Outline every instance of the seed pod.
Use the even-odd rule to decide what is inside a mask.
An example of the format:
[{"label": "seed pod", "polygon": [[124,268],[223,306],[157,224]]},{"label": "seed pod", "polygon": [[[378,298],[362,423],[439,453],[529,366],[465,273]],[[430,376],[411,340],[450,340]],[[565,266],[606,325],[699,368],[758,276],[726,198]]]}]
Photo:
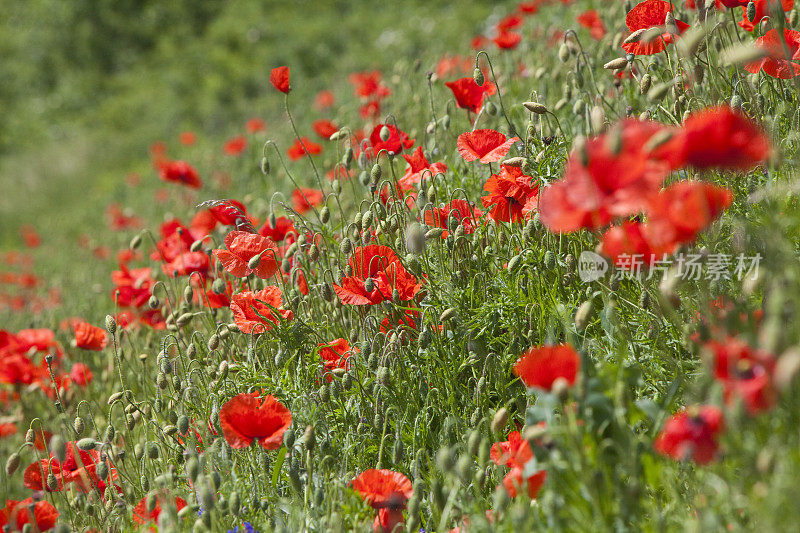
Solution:
[{"label": "seed pod", "polygon": [[483,86],[483,85],[485,81],[484,75],[481,69],[477,67],[476,67],[473,72],[473,79],[475,83],[479,86]]}]

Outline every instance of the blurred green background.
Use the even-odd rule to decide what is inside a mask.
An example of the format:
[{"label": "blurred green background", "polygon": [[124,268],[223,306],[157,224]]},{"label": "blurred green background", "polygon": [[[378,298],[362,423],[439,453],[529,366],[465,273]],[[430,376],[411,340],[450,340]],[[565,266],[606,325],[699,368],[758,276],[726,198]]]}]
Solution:
[{"label": "blurred green background", "polygon": [[[268,74],[270,67],[286,63],[292,67],[294,111],[301,121],[315,93],[323,88],[348,95],[347,73],[371,68],[390,69],[394,62],[423,56],[430,59],[443,52],[470,54],[469,42],[494,11],[497,17],[514,3],[479,1],[465,5],[443,1],[407,1],[388,3],[362,1],[144,0],[4,0],[0,25],[0,250],[20,246],[19,225],[30,222],[43,234],[45,245],[72,246],[80,233],[92,231],[92,225],[102,221],[102,211],[111,199],[136,208],[137,200],[118,193],[126,173],[139,170],[144,180],[158,180],[149,165],[146,149],[156,140],[174,141],[178,132],[189,129],[219,142],[242,131],[243,122],[254,115],[267,119],[270,135],[284,123],[280,101],[269,93]],[[435,66],[432,58],[424,68]]]}]

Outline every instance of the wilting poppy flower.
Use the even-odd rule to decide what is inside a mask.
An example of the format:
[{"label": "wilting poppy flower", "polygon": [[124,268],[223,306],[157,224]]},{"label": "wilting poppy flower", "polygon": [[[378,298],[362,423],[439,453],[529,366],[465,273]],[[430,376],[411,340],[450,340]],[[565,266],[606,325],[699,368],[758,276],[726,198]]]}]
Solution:
[{"label": "wilting poppy flower", "polygon": [[741,399],[749,413],[754,414],[771,409],[776,402],[776,393],[772,383],[772,378],[775,368],[775,358],[765,351],[752,348],[745,342],[735,337],[728,337],[724,342],[714,341],[707,342],[704,347],[712,356],[711,364],[715,378],[722,383],[726,403],[731,403],[737,398]]},{"label": "wilting poppy flower", "polygon": [[298,233],[294,227],[292,222],[288,217],[283,216],[279,217],[276,217],[274,228],[271,224],[269,218],[259,230],[259,234],[269,238],[276,242],[280,242],[292,235],[296,237]]},{"label": "wilting poppy flower", "polygon": [[[673,36],[664,25],[667,14],[672,12],[672,5],[668,2],[661,0],[647,0],[636,5],[626,16],[626,24],[631,33],[641,29],[645,30],[655,27],[660,27],[664,29],[663,33],[648,42],[639,41],[621,45],[626,52],[638,55],[651,55],[663,52],[667,44],[671,44],[677,35]],[[690,25],[676,19],[678,34],[682,34]]]},{"label": "wilting poppy flower", "polygon": [[326,372],[325,378],[328,382],[333,381],[330,372],[338,368],[345,370],[349,369],[347,359],[355,353],[359,351],[358,348],[352,348],[346,339],[340,338],[329,343],[319,344],[319,353],[323,361],[323,365]]},{"label": "wilting poppy flower", "polygon": [[789,52],[785,48],[777,30],[773,28],[755,41],[755,46],[764,50],[766,57],[752,63],[746,64],[745,68],[748,72],[755,73],[762,71],[769,76],[781,79],[790,79],[800,75],[800,64],[793,61],[800,59],[800,32],[784,28],[784,36]]},{"label": "wilting poppy flower", "polygon": [[375,531],[384,532],[392,532],[398,524],[402,524],[403,520],[402,512],[413,493],[413,488],[409,479],[400,473],[384,469],[368,469],[352,481],[352,486],[362,499],[379,512],[374,525]]},{"label": "wilting poppy flower", "polygon": [[[213,255],[220,261],[225,270],[235,277],[244,277],[253,274],[262,279],[267,279],[276,273],[278,269],[278,247],[271,239],[260,235],[239,231],[232,231],[225,237],[225,243],[227,250],[217,249],[213,251]],[[249,268],[249,261],[254,257],[260,255],[260,261],[254,269]]]},{"label": "wilting poppy flower", "polygon": [[171,277],[180,276],[185,276],[197,272],[203,274],[207,273],[210,268],[210,261],[208,255],[203,252],[193,252],[184,252],[175,257],[172,261],[162,264],[162,269],[165,274]]},{"label": "wilting poppy flower", "polygon": [[93,375],[88,366],[83,363],[74,363],[70,372],[70,378],[72,382],[80,386],[86,386],[93,380]]},{"label": "wilting poppy flower", "polygon": [[596,10],[590,9],[576,16],[576,20],[582,27],[587,28],[594,39],[599,40],[605,36],[607,30],[603,21]]},{"label": "wilting poppy flower", "polygon": [[[386,124],[377,124],[373,129],[370,135],[369,140],[375,155],[378,156],[381,151],[385,150],[391,155],[397,155],[405,149],[410,149],[414,144],[415,140],[408,137],[408,134],[401,130],[398,130],[394,125]],[[380,134],[384,126],[388,129],[389,135],[386,141],[382,140]]]},{"label": "wilting poppy flower", "polygon": [[725,106],[708,108],[691,114],[684,123],[680,133],[664,146],[665,150],[674,148],[685,163],[699,169],[718,168],[737,170],[749,170],[768,159],[771,149],[768,136],[758,125],[741,113]]},{"label": "wilting poppy flower", "polygon": [[297,160],[303,157],[305,154],[314,155],[321,153],[322,148],[319,144],[315,143],[305,136],[299,139],[295,138],[293,145],[287,149],[287,156],[292,160]]},{"label": "wilting poppy flower", "polygon": [[257,133],[266,130],[266,124],[264,120],[260,118],[253,118],[246,121],[245,128],[248,133]]},{"label": "wilting poppy flower", "polygon": [[510,31],[500,31],[492,40],[497,47],[501,49],[513,49],[517,47],[522,40],[522,36],[518,33]]},{"label": "wilting poppy flower", "polygon": [[278,90],[283,93],[287,94],[291,91],[290,82],[290,71],[288,66],[279,66],[271,70],[270,77],[270,83]]},{"label": "wilting poppy flower", "polygon": [[[747,31],[753,32],[755,28],[764,18],[773,16],[771,6],[777,4],[777,0],[754,0],[755,8],[755,15],[753,21],[749,20],[746,6],[748,2],[743,3],[742,12],[742,20],[737,24]],[[783,12],[791,11],[794,5],[794,0],[780,0]]]},{"label": "wilting poppy flower", "polygon": [[539,188],[538,184],[530,184],[533,178],[524,174],[519,167],[501,165],[500,173],[491,175],[484,185],[484,190],[490,194],[481,198],[484,208],[490,208],[489,217],[498,222],[520,222],[525,218],[526,214],[532,211],[537,197]]},{"label": "wilting poppy flower", "polygon": [[479,113],[483,105],[485,97],[494,94],[497,90],[493,83],[486,81],[479,87],[472,77],[465,77],[444,84],[453,92],[458,108],[467,109],[475,113]]},{"label": "wilting poppy flower", "polygon": [[188,187],[198,189],[202,187],[202,182],[196,170],[189,163],[179,160],[177,161],[166,161],[159,164],[159,176],[162,181],[177,183],[185,185]]},{"label": "wilting poppy flower", "polygon": [[571,153],[564,168],[563,177],[542,191],[539,201],[539,210],[542,222],[550,231],[563,233],[576,231],[582,228],[596,229],[608,224],[616,217],[628,216],[640,212],[650,197],[658,191],[663,181],[679,163],[672,153],[657,156],[648,151],[647,143],[653,136],[662,132],[671,133],[670,129],[658,123],[627,119],[612,127],[611,131],[589,139],[583,146]]},{"label": "wilting poppy flower", "polygon": [[[158,495],[156,498],[156,504],[150,513],[147,510],[147,497],[144,497],[134,508],[132,518],[135,524],[140,525],[149,522],[157,522],[163,508],[162,504],[166,505],[162,496]],[[186,507],[187,503],[185,500],[179,497],[175,497],[173,503],[177,512]]]},{"label": "wilting poppy flower", "polygon": [[269,286],[264,289],[255,293],[248,291],[237,293],[232,296],[230,306],[236,325],[243,333],[251,334],[259,334],[270,330],[282,320],[291,321],[294,317],[293,311],[280,308],[283,303],[282,294],[279,288],[275,286]]},{"label": "wilting poppy flower", "polygon": [[460,155],[468,162],[478,160],[482,163],[486,164],[499,161],[504,158],[512,146],[521,140],[517,137],[513,137],[509,139],[501,133],[491,129],[482,129],[463,133],[457,138],[457,148]]},{"label": "wilting poppy flower", "polygon": [[300,214],[303,214],[309,211],[314,207],[321,205],[324,201],[324,194],[321,190],[301,187],[302,188],[297,188],[292,191],[292,197],[294,209]]},{"label": "wilting poppy flower", "polygon": [[315,132],[323,139],[328,140],[330,136],[337,132],[339,129],[334,123],[329,120],[325,119],[320,119],[315,121],[312,126]]},{"label": "wilting poppy flower", "polygon": [[105,349],[108,342],[108,337],[105,330],[85,322],[80,322],[73,325],[75,337],[76,346],[83,349],[98,351]]},{"label": "wilting poppy flower", "polygon": [[292,421],[292,416],[288,408],[271,395],[262,396],[257,391],[249,394],[240,394],[232,398],[223,405],[219,413],[220,424],[222,428],[225,439],[232,448],[239,449],[247,447],[255,440],[264,448],[270,450],[278,449],[282,443],[284,433],[289,427]]},{"label": "wilting poppy flower", "polygon": [[238,136],[229,140],[225,143],[223,147],[223,151],[226,155],[235,156],[239,155],[246,149],[247,145],[247,141],[246,137],[242,136]]},{"label": "wilting poppy flower", "polygon": [[706,464],[711,462],[717,454],[718,448],[717,437],[724,427],[724,422],[721,410],[714,406],[693,406],[677,413],[668,420],[663,429],[654,442],[655,451],[680,461],[691,459],[700,464]]},{"label": "wilting poppy flower", "polygon": [[324,110],[332,107],[335,102],[335,98],[332,92],[325,90],[318,92],[315,98],[314,103],[315,107],[320,110]]},{"label": "wilting poppy flower", "polygon": [[464,234],[472,234],[482,214],[478,208],[470,205],[466,200],[456,199],[442,207],[436,208],[432,210],[426,209],[424,219],[426,225],[430,226],[444,228],[441,238],[446,238],[450,232],[449,221],[451,217],[455,218],[463,228]]},{"label": "wilting poppy flower", "polygon": [[371,245],[356,248],[347,264],[354,270],[352,276],[344,277],[341,286],[334,284],[334,290],[343,304],[358,305],[374,305],[393,298],[393,290],[397,290],[401,301],[411,300],[421,288],[417,279],[406,270],[393,250],[389,247],[377,245]]},{"label": "wilting poppy flower", "polygon": [[[4,531],[7,526],[10,531],[22,531],[24,527],[29,524],[35,524],[34,530],[45,532],[55,527],[59,512],[51,503],[45,500],[34,502],[32,497],[22,501],[6,500],[6,506],[0,510],[0,526]],[[30,507],[33,506],[33,517],[31,517]]]},{"label": "wilting poppy flower", "polygon": [[580,357],[568,343],[556,346],[541,346],[532,348],[521,355],[514,366],[514,372],[527,387],[535,388],[550,391],[555,381],[563,378],[570,386],[575,384],[581,362]]}]

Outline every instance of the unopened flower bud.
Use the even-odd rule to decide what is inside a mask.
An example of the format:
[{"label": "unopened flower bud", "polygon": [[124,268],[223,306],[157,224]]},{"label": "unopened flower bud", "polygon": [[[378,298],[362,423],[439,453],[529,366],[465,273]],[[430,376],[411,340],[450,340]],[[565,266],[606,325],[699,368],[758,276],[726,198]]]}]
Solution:
[{"label": "unopened flower bud", "polygon": [[476,67],[473,72],[473,79],[475,83],[479,86],[483,86],[483,85],[485,81],[484,75],[481,69],[477,67]]}]

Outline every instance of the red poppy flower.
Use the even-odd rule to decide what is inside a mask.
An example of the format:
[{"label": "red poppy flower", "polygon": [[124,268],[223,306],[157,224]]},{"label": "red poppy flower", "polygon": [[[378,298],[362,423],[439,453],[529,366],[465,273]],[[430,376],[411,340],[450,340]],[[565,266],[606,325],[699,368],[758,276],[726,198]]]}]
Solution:
[{"label": "red poppy flower", "polygon": [[555,346],[541,346],[532,348],[520,356],[514,366],[514,372],[527,387],[537,388],[547,391],[551,390],[554,382],[558,379],[564,379],[571,386],[575,384],[581,362],[580,357],[571,345],[566,344]]},{"label": "red poppy flower", "polygon": [[248,291],[237,293],[232,296],[230,306],[236,325],[243,333],[251,334],[259,334],[270,330],[282,320],[290,321],[294,318],[293,311],[280,308],[283,303],[282,294],[279,288],[274,286],[269,286],[264,289],[255,293]]},{"label": "red poppy flower", "polygon": [[320,110],[324,110],[332,107],[335,102],[335,98],[332,92],[326,90],[322,90],[316,95],[314,103],[315,107]]},{"label": "red poppy flower", "polygon": [[533,0],[535,1],[521,2],[517,7],[519,12],[526,16],[534,14],[538,12],[540,6],[543,2],[540,0]]},{"label": "red poppy flower", "polygon": [[51,453],[49,457],[33,463],[26,468],[23,478],[25,487],[35,491],[43,490],[51,492],[51,488],[46,485],[45,481],[48,475],[52,472],[58,483],[54,491],[64,490],[69,483],[74,483],[78,490],[82,492],[88,492],[94,489],[104,490],[109,480],[117,476],[115,469],[110,468],[108,478],[100,479],[96,472],[97,465],[100,461],[100,454],[97,450],[86,451],[80,450],[74,442],[67,442],[64,460],[60,461]]},{"label": "red poppy flower", "polygon": [[576,21],[583,27],[589,29],[591,35],[594,39],[599,40],[603,38],[607,31],[604,23],[596,10],[590,9],[576,16]]},{"label": "red poppy flower", "polygon": [[517,137],[513,137],[509,139],[501,133],[491,129],[482,129],[463,133],[457,138],[457,148],[460,155],[468,162],[478,160],[482,163],[486,164],[499,161],[505,157],[513,145],[521,140]]},{"label": "red poppy flower", "polygon": [[385,469],[370,469],[365,471],[352,481],[352,487],[364,501],[376,509],[385,508],[404,508],[407,501],[413,494],[412,484],[408,478],[400,473]]},{"label": "red poppy flower", "polygon": [[735,170],[748,170],[765,161],[769,158],[771,151],[769,138],[760,127],[744,115],[726,106],[708,108],[697,112],[689,116],[684,123],[680,133],[663,148],[675,147],[676,152],[687,164],[699,169],[720,168]]},{"label": "red poppy flower", "polygon": [[266,124],[264,120],[260,118],[251,118],[246,123],[245,128],[248,133],[257,133],[266,130]]},{"label": "red poppy flower", "polygon": [[179,136],[179,141],[182,145],[186,146],[190,146],[195,144],[197,137],[195,133],[190,131],[184,131]]},{"label": "red poppy flower", "polygon": [[203,184],[196,170],[189,163],[179,160],[177,161],[165,161],[159,164],[159,176],[162,181],[177,183],[185,185],[188,187],[197,189],[201,188]]},{"label": "red poppy flower", "polygon": [[314,155],[321,153],[322,149],[321,145],[313,142],[307,137],[304,136],[299,139],[295,138],[293,145],[287,149],[287,156],[292,160],[297,160],[303,157],[305,154]]},{"label": "red poppy flower", "polygon": [[770,409],[774,406],[776,399],[776,393],[772,383],[772,378],[775,368],[775,358],[770,354],[762,350],[754,349],[742,340],[735,337],[727,337],[724,342],[712,341],[707,342],[704,347],[713,356],[711,361],[715,378],[722,383],[726,403],[732,403],[736,398],[740,397],[749,413],[756,414]]},{"label": "red poppy flower", "polygon": [[291,89],[290,84],[290,71],[288,66],[279,66],[271,70],[270,77],[270,82],[276,89],[285,94],[289,93]]},{"label": "red poppy flower", "polygon": [[350,83],[354,85],[354,93],[356,97],[363,98],[369,98],[375,100],[379,100],[389,96],[392,92],[381,82],[382,74],[378,71],[372,71],[370,72],[360,72],[350,74],[349,79]]},{"label": "red poppy flower", "polygon": [[780,79],[790,79],[800,75],[800,65],[793,61],[800,59],[800,32],[784,28],[784,38],[788,47],[788,55],[777,30],[773,28],[755,41],[755,46],[764,50],[767,56],[757,61],[744,65],[747,72],[756,73],[762,71],[769,76]]},{"label": "red poppy flower", "polygon": [[[163,508],[162,503],[165,503],[160,495],[156,497],[156,504],[150,513],[147,510],[147,497],[144,497],[134,508],[132,518],[135,524],[140,525],[149,522],[157,522]],[[174,504],[177,513],[188,504],[185,500],[179,497],[174,497]]]},{"label": "red poppy flower", "polygon": [[[225,270],[235,277],[244,277],[253,274],[262,279],[267,279],[276,273],[278,269],[278,247],[271,239],[255,234],[239,231],[232,231],[225,237],[225,243],[227,250],[217,249],[213,251],[213,255],[220,261]],[[260,254],[260,263],[252,270],[248,265],[249,261]]]},{"label": "red poppy flower", "polygon": [[513,467],[503,479],[502,484],[511,498],[517,497],[519,489],[525,489],[528,497],[532,499],[536,498],[547,477],[547,472],[544,470],[540,470],[530,475],[526,476],[523,468],[517,467]]},{"label": "red poppy flower", "polygon": [[316,133],[323,139],[328,140],[330,136],[337,132],[339,129],[334,123],[329,120],[325,119],[320,119],[315,121],[312,126]]},{"label": "red poppy flower", "polygon": [[520,431],[514,431],[508,435],[508,440],[503,442],[497,442],[492,445],[490,452],[490,459],[500,466],[516,467],[523,468],[533,458],[534,454],[528,441],[521,438]]},{"label": "red poppy flower", "polygon": [[646,143],[656,134],[669,129],[658,123],[627,119],[613,127],[611,131],[587,140],[582,149],[573,151],[566,163],[562,179],[554,183],[543,191],[539,200],[539,210],[542,223],[553,232],[573,232],[583,228],[595,229],[606,225],[616,218],[641,212],[650,197],[658,191],[663,181],[678,164],[678,158],[671,152],[657,155],[647,151]]},{"label": "red poppy flower", "polygon": [[[638,30],[664,26],[666,15],[672,11],[672,5],[668,2],[661,0],[647,0],[636,5],[626,16],[626,24],[631,33]],[[621,45],[626,52],[638,55],[650,55],[663,52],[667,44],[671,44],[675,37],[664,29],[664,33],[648,42],[640,41]],[[676,19],[678,34],[682,34],[690,25]]]},{"label": "red poppy flower", "polygon": [[[409,138],[408,134],[392,125],[388,124],[377,124],[373,129],[369,138],[373,151],[376,156],[384,149],[391,155],[396,155],[400,153],[405,149],[409,149],[413,147],[415,140]],[[380,133],[384,127],[388,128],[389,136],[385,142],[381,138]]]},{"label": "red poppy flower", "polygon": [[[748,18],[746,5],[746,2],[742,8],[742,20],[737,24],[747,31],[752,32],[755,28],[764,18],[773,16],[770,4],[775,4],[777,0],[754,0],[755,6],[755,15],[752,21]],[[781,0],[781,5],[784,12],[790,11],[794,5],[794,0]]]},{"label": "red poppy flower", "polygon": [[162,265],[162,269],[165,274],[170,277],[190,275],[195,272],[206,274],[210,269],[210,261],[208,255],[203,252],[183,252],[174,258],[173,260]]},{"label": "red poppy flower", "polygon": [[518,33],[510,31],[500,31],[492,40],[497,47],[501,49],[513,49],[517,47],[522,40],[522,36]]},{"label": "red poppy flower", "polygon": [[[6,500],[6,506],[0,510],[0,526],[4,531],[7,526],[10,531],[22,531],[25,526],[32,523],[36,524],[34,529],[42,532],[47,531],[55,527],[59,512],[51,503],[45,500],[34,502],[33,497],[20,501],[10,500]],[[33,506],[33,517],[31,517],[30,507]]]},{"label": "red poppy flower", "polygon": [[292,222],[288,217],[283,216],[275,218],[275,227],[272,227],[269,218],[259,230],[259,234],[269,238],[276,242],[280,242],[292,235],[296,237],[298,233],[294,227]]},{"label": "red poppy flower", "polygon": [[534,210],[530,206],[535,204],[539,189],[538,184],[530,184],[533,178],[522,173],[521,168],[501,164],[500,173],[491,175],[485,184],[483,189],[490,194],[481,198],[484,208],[491,208],[488,215],[497,222],[521,222],[530,211]]},{"label": "red poppy flower", "polygon": [[359,351],[358,348],[351,347],[347,340],[342,338],[339,338],[329,343],[323,344],[319,344],[319,353],[323,361],[323,367],[326,372],[325,379],[329,382],[333,380],[330,372],[338,368],[348,370],[348,359],[355,353]]},{"label": "red poppy flower", "polygon": [[[429,180],[439,174],[444,174],[447,170],[447,166],[442,162],[429,163],[423,152],[422,147],[418,147],[412,154],[402,156],[409,164],[403,176],[397,180],[397,190],[398,196],[402,197],[405,193],[412,190],[424,177]],[[381,200],[385,203],[389,201],[389,187],[387,186],[381,192]]]},{"label": "red poppy flower", "polygon": [[86,386],[93,380],[93,374],[87,365],[83,363],[74,363],[71,368],[70,374],[70,378],[72,382],[80,386]]},{"label": "red poppy flower", "polygon": [[654,449],[663,455],[682,461],[690,458],[699,464],[706,464],[711,462],[717,454],[718,448],[717,437],[724,427],[723,415],[719,408],[712,406],[702,406],[698,407],[691,407],[675,414],[667,421],[662,431],[654,442]]},{"label": "red poppy flower", "polygon": [[[416,295],[420,288],[420,284],[416,278],[406,270],[393,250],[389,247],[377,245],[369,245],[356,248],[348,262],[353,271],[353,275],[343,278],[341,286],[334,284],[334,290],[342,303],[353,305],[373,305],[392,299],[393,291],[397,289],[401,301],[409,301]],[[366,286],[368,280],[372,286],[369,291]]]},{"label": "red poppy flower", "polygon": [[108,337],[105,330],[85,322],[80,322],[73,325],[75,337],[76,346],[80,348],[95,351],[104,350],[108,342]]},{"label": "red poppy flower", "polygon": [[301,187],[293,190],[292,193],[292,197],[294,209],[298,214],[303,214],[311,210],[312,208],[323,204],[324,200],[324,194],[321,190]]},{"label": "red poppy flower", "polygon": [[12,435],[14,435],[18,432],[18,428],[16,424],[10,422],[0,423],[0,439]]},{"label": "red poppy flower", "polygon": [[636,270],[644,266],[651,266],[657,261],[662,259],[665,254],[674,252],[675,243],[669,242],[662,248],[654,246],[650,241],[648,227],[640,222],[625,221],[623,224],[611,227],[603,235],[601,239],[601,253],[611,259],[613,264],[619,269]]},{"label": "red poppy flower", "polygon": [[426,210],[424,219],[426,225],[430,226],[444,228],[441,238],[445,238],[450,234],[449,221],[450,217],[455,218],[463,228],[464,234],[472,234],[482,214],[480,210],[464,200],[456,199],[441,207],[430,210]]},{"label": "red poppy flower", "polygon": [[232,398],[223,405],[219,413],[220,424],[222,428],[225,439],[232,448],[239,449],[247,447],[255,440],[264,448],[268,450],[278,449],[282,443],[284,434],[292,422],[292,416],[289,410],[272,395],[261,396],[257,391],[249,394],[240,394]]},{"label": "red poppy flower", "polygon": [[242,136],[238,136],[228,140],[224,145],[223,151],[226,155],[235,156],[239,155],[246,149],[247,145],[247,141],[246,137]]},{"label": "red poppy flower", "polygon": [[654,247],[667,249],[676,245],[693,241],[702,231],[709,227],[718,216],[731,204],[733,197],[731,191],[725,188],[702,182],[688,181],[681,181],[673,184],[650,199],[647,209],[648,218],[647,227],[647,239]]},{"label": "red poppy flower", "polygon": [[485,97],[494,94],[497,90],[493,83],[486,81],[479,87],[472,77],[465,77],[444,84],[453,92],[458,108],[467,109],[475,113],[479,113],[482,107]]}]

